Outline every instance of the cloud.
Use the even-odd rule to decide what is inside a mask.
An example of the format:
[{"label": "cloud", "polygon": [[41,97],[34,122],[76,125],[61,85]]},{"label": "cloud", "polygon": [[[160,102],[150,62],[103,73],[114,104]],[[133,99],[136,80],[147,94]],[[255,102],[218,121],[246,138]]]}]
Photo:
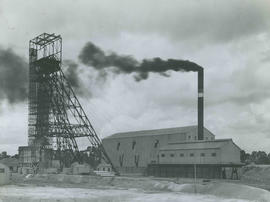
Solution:
[{"label": "cloud", "polygon": [[[270,26],[269,18],[270,16],[270,5],[268,0],[229,0],[225,1],[207,0],[201,1],[195,0],[185,1],[171,0],[169,2],[161,0],[133,1],[120,0],[116,2],[101,0],[88,1],[80,0],[62,0],[55,2],[52,9],[50,1],[42,1],[30,0],[21,5],[18,1],[6,1],[1,5],[2,9],[2,22],[0,19],[0,24],[7,32],[0,33],[0,37],[8,41],[20,33],[22,37],[14,40],[19,44],[33,37],[33,33],[38,34],[45,31],[61,33],[67,39],[73,39],[77,35],[81,36],[78,40],[102,36],[113,38],[124,32],[136,34],[159,35],[170,39],[174,41],[189,41],[190,45],[206,45],[210,43],[225,43],[239,40],[243,38],[250,37],[267,32]],[[32,12],[25,12],[29,10],[30,8]],[[13,30],[8,28],[13,26]],[[21,30],[31,30],[21,32]],[[59,10],[63,13],[60,15]]]},{"label": "cloud", "polygon": [[[149,72],[149,78],[141,82],[135,82],[133,78],[136,72],[129,74],[117,72],[117,68],[111,66],[120,66],[129,64],[130,55],[134,55],[133,59],[140,64],[143,58],[151,58],[157,56],[165,60],[169,58],[186,59],[193,61],[205,67],[205,126],[211,130],[219,138],[231,138],[244,149],[264,149],[269,151],[269,144],[267,123],[269,122],[269,72],[267,68],[270,53],[265,52],[264,56],[258,56],[269,43],[269,22],[270,16],[269,2],[265,0],[234,0],[222,1],[210,0],[200,1],[196,0],[184,1],[173,0],[169,1],[150,0],[146,1],[132,1],[120,0],[116,2],[99,0],[87,1],[60,0],[55,2],[52,9],[50,1],[43,1],[29,0],[22,4],[17,1],[1,1],[0,26],[6,31],[0,32],[0,39],[5,47],[11,45],[15,51],[27,56],[27,46],[28,40],[39,34],[44,32],[61,34],[63,38],[63,54],[64,58],[76,60],[80,50],[87,41],[92,41],[100,45],[99,57],[87,59],[84,63],[94,67],[93,63],[103,58],[108,63],[107,56],[111,59],[106,68],[88,68],[83,65],[69,64],[65,73],[74,86],[78,86],[78,80],[83,89],[75,89],[76,95],[80,90],[84,93],[91,92],[91,98],[79,96],[81,103],[94,126],[102,137],[120,131],[170,127],[196,124],[196,106],[197,90],[195,74],[172,72],[165,72],[171,74],[170,78]],[[10,125],[6,127],[6,134],[13,134],[16,138],[19,133],[11,132]],[[9,113],[4,113],[2,120],[9,119]],[[26,119],[26,112],[19,120]],[[129,73],[130,69],[119,69]],[[103,50],[114,50],[109,52]]]},{"label": "cloud", "polygon": [[243,66],[243,68],[238,69],[233,72],[231,76],[231,81],[234,88],[233,90],[234,94],[227,97],[223,101],[234,103],[238,105],[260,104],[270,99],[270,91],[268,88],[270,82],[267,75],[269,75],[270,73],[269,69],[268,64],[262,63],[261,64],[260,59],[256,58],[257,53],[253,58],[249,58]]},{"label": "cloud", "polygon": [[9,155],[11,151],[11,153],[14,154],[18,152],[18,146],[25,146],[27,143],[27,120],[28,122],[27,115],[27,104],[26,100],[25,102],[16,103],[16,105],[10,105],[5,101],[4,100],[1,104],[0,129],[0,152],[3,151],[8,151]]},{"label": "cloud", "polygon": [[261,62],[266,63],[270,63],[270,49],[267,50],[262,53],[262,57]]}]

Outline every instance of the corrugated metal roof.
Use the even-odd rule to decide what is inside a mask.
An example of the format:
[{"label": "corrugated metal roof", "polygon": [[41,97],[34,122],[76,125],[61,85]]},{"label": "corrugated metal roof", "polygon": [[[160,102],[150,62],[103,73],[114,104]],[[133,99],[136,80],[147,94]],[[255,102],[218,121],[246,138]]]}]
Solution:
[{"label": "corrugated metal roof", "polygon": [[[173,134],[188,133],[197,134],[197,125],[195,125],[191,126],[179,127],[160,129],[148,130],[134,131],[117,133],[110,136],[104,138],[104,139],[119,138],[135,137],[144,136],[151,136],[162,135]],[[210,134],[214,136],[208,129],[204,128],[204,132]]]},{"label": "corrugated metal roof", "polygon": [[230,143],[231,141],[233,144],[232,139],[218,139],[220,140],[205,141],[187,142],[184,143],[170,144],[160,148],[160,151],[173,150],[184,150],[193,149],[191,150],[198,149],[215,149],[220,148],[226,144]]}]

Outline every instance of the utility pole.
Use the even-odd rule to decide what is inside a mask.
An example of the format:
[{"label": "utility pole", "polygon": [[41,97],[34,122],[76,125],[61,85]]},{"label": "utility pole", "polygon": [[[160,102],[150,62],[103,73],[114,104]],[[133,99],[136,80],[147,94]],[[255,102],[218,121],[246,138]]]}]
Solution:
[{"label": "utility pole", "polygon": [[196,184],[196,177],[197,179],[196,172],[196,164],[194,164],[194,193],[197,193]]}]

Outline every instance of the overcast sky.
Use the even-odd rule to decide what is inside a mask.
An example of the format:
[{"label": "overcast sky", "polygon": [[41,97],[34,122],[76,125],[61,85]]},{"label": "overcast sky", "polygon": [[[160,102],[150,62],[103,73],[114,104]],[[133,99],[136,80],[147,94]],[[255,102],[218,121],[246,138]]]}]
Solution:
[{"label": "overcast sky", "polygon": [[[214,133],[217,138],[232,138],[234,142],[246,151],[263,150],[270,152],[270,38],[270,0],[228,0],[224,1],[210,0],[172,0],[168,1],[154,0],[120,0],[112,1],[98,0],[94,1],[80,0],[49,0],[45,1],[37,0],[18,1],[14,0],[0,0],[0,73],[1,84],[5,87],[5,76],[8,71],[8,81],[12,80],[14,75],[14,83],[21,81],[25,75],[18,67],[22,62],[22,70],[28,60],[28,41],[43,32],[61,34],[63,41],[63,59],[79,62],[78,55],[86,43],[90,41],[98,46],[107,53],[115,52],[121,55],[131,55],[139,61],[145,58],[160,57],[164,59],[171,58],[189,60],[195,62],[204,68],[205,78],[205,127]],[[107,71],[106,78],[100,76],[98,72],[92,68],[79,63],[78,75],[80,82],[80,89],[76,90],[82,105],[101,138],[116,132],[124,131],[193,125],[197,124],[197,73],[169,72],[170,78],[157,74],[151,74],[147,80],[136,82],[133,74],[113,74]],[[18,99],[21,91],[11,90],[7,93],[0,85],[0,151],[5,150],[12,154],[16,153],[18,146],[27,144],[27,99]],[[3,56],[7,52],[17,55],[11,61],[7,61],[7,57]],[[10,73],[8,69],[13,68],[17,73]]]}]

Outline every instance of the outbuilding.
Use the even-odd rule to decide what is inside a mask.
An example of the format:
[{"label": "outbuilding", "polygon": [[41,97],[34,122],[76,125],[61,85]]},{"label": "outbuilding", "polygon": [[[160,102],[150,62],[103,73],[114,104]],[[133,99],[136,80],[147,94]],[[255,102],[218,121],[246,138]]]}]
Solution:
[{"label": "outbuilding", "polygon": [[102,162],[103,163],[101,163],[98,165],[96,170],[99,171],[104,171],[111,172],[112,170],[112,168],[110,164]]},{"label": "outbuilding", "polygon": [[5,165],[0,163],[0,185],[4,185],[9,183],[10,181],[11,174],[10,173],[9,167]]},{"label": "outbuilding", "polygon": [[0,160],[0,164],[1,163],[9,167],[10,171],[10,172],[15,173],[19,172],[18,171],[19,163],[18,159],[9,157],[10,158],[5,158]]},{"label": "outbuilding", "polygon": [[74,162],[71,166],[72,174],[77,175],[86,175],[94,172],[93,171],[93,170],[90,165],[86,163],[82,164],[77,163],[79,162]]}]

